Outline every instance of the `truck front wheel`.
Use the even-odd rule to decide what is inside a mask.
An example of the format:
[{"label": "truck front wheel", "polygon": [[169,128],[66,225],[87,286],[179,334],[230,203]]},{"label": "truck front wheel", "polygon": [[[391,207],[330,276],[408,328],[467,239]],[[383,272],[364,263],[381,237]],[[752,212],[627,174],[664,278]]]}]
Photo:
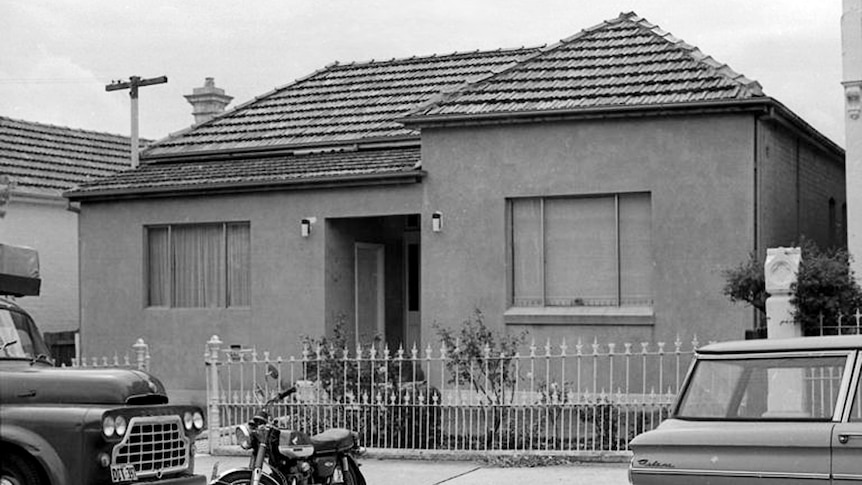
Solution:
[{"label": "truck front wheel", "polygon": [[42,485],[46,484],[39,471],[29,458],[24,457],[17,453],[5,450],[4,456],[0,460],[0,485]]}]

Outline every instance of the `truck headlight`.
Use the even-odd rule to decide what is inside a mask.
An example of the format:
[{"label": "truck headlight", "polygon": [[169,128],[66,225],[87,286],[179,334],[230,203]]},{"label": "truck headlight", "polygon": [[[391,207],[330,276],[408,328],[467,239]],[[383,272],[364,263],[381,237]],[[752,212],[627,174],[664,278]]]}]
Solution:
[{"label": "truck headlight", "polygon": [[102,425],[102,430],[103,434],[107,437],[112,437],[116,431],[115,422],[114,418],[111,416],[107,416],[103,418]]},{"label": "truck headlight", "polygon": [[203,416],[200,412],[196,411],[193,414],[192,419],[194,428],[198,430],[202,430],[204,426],[204,421]]},{"label": "truck headlight", "polygon": [[247,425],[243,425],[236,426],[235,433],[235,437],[238,445],[243,449],[251,449],[251,433]]},{"label": "truck headlight", "polygon": [[186,411],[183,416],[183,420],[184,426],[187,431],[192,429],[193,424],[193,420],[192,413],[188,411]]},{"label": "truck headlight", "polygon": [[115,420],[115,431],[118,436],[124,436],[127,430],[127,423],[126,419],[122,416],[117,416]]}]

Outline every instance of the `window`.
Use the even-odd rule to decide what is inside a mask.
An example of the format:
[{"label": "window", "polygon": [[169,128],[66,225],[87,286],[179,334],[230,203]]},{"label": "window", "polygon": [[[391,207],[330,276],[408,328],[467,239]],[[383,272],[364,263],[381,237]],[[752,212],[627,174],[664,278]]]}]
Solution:
[{"label": "window", "polygon": [[521,198],[510,200],[512,305],[516,307],[647,306],[652,305],[652,289],[651,201],[648,192],[589,197]]},{"label": "window", "polygon": [[834,414],[846,361],[846,355],[804,357],[720,360],[699,360],[684,391],[675,417],[685,419],[749,420],[831,420]]},{"label": "window", "polygon": [[250,227],[248,222],[237,223],[183,224],[147,227],[147,306],[194,308],[250,306]]}]

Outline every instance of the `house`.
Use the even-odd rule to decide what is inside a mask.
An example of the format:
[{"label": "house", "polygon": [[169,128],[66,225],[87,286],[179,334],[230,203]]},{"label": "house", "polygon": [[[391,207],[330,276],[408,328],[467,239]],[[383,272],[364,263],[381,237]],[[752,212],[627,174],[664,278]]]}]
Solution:
[{"label": "house", "polygon": [[74,357],[74,342],[79,324],[77,203],[72,207],[62,193],[88,180],[105,177],[128,168],[130,141],[128,137],[0,117],[0,184],[4,203],[0,203],[0,242],[31,247],[39,252],[42,283],[40,296],[24,298],[18,301],[37,321],[60,360],[67,361]]},{"label": "house", "polygon": [[318,337],[340,325],[352,342],[368,343],[377,335],[392,348],[437,345],[434,325],[457,326],[479,308],[492,328],[528,332],[538,341],[673,341],[677,335],[702,341],[741,338],[754,324],[753,311],[732,305],[723,295],[721,271],[768,247],[789,244],[804,235],[828,245],[843,239],[844,152],[753,82],[630,12],[552,45],[345,64],[336,63],[150,146],[142,156],[142,167],[82,185],[65,195],[80,205],[83,346],[104,348],[127,336],[142,336],[153,345],[153,368],[176,394],[202,389],[198,373],[174,370],[200,368],[206,340],[216,334],[228,345],[272,351],[273,355],[298,355],[303,336]]}]

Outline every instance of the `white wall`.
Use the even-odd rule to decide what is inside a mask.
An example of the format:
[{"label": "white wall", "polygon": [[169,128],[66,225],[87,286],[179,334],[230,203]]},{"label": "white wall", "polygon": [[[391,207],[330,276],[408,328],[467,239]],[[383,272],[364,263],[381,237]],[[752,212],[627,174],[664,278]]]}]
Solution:
[{"label": "white wall", "polygon": [[79,325],[78,258],[77,214],[66,209],[66,200],[58,196],[50,198],[40,198],[13,193],[10,201],[6,207],[6,216],[0,220],[0,242],[29,247],[38,250],[40,261],[40,273],[42,281],[40,296],[17,298],[17,303],[26,309],[36,321],[42,332],[49,332],[77,330]]}]

